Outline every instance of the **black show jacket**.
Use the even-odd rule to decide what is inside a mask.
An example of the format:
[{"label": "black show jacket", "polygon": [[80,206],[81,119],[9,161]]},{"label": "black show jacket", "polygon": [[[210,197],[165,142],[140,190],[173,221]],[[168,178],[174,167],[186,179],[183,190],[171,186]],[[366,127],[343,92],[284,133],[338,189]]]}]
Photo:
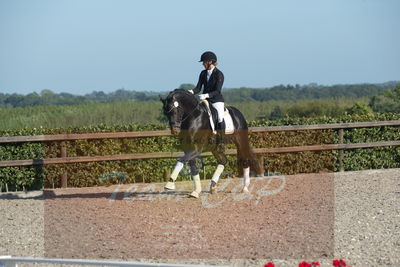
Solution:
[{"label": "black show jacket", "polygon": [[203,86],[203,94],[209,94],[209,99],[208,97],[209,102],[213,103],[218,102],[225,102],[221,93],[222,87],[224,80],[224,76],[222,72],[218,69],[215,67],[212,72],[211,76],[210,77],[208,82],[207,79],[207,70],[203,70],[200,74],[199,76],[199,80],[196,87],[193,90],[194,94],[198,94],[201,90]]}]

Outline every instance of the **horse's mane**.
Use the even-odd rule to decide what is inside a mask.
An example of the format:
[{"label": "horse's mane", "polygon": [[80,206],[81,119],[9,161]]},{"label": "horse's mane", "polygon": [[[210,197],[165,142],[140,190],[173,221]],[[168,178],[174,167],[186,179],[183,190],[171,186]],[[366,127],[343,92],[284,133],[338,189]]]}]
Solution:
[{"label": "horse's mane", "polygon": [[175,89],[168,94],[167,99],[171,99],[174,96],[178,94],[184,95],[188,97],[192,100],[196,100],[193,94],[187,90],[183,89],[178,89],[180,88],[176,89]]}]

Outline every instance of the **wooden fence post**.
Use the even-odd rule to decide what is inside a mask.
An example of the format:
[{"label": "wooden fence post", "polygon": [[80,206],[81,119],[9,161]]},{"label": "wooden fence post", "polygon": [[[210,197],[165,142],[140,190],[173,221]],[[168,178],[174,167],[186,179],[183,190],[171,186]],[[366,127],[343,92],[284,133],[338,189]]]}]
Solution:
[{"label": "wooden fence post", "polygon": [[[61,176],[61,187],[63,188],[67,188],[68,184],[68,174],[66,169]],[[67,156],[67,150],[65,141],[62,141],[61,144],[60,153],[61,151],[61,158],[66,158]]]},{"label": "wooden fence post", "polygon": [[[344,151],[345,150],[341,149],[339,151],[339,166],[340,172],[344,172],[344,166],[343,162],[344,156]],[[344,129],[339,129],[339,143],[342,144],[344,143]]]}]

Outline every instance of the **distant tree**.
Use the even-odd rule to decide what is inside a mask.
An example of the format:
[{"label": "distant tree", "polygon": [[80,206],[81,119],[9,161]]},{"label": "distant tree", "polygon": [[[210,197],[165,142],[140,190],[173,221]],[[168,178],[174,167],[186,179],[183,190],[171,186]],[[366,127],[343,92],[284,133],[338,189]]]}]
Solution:
[{"label": "distant tree", "polygon": [[0,93],[0,109],[2,107],[6,107],[5,101],[6,99],[6,95],[2,93]]},{"label": "distant tree", "polygon": [[22,107],[23,105],[24,97],[23,95],[15,93],[8,96],[5,101],[4,101],[7,106],[16,107]]},{"label": "distant tree", "polygon": [[373,111],[380,113],[389,112],[400,113],[400,83],[397,85],[395,89],[385,91],[375,96],[371,97],[369,104]]},{"label": "distant tree", "polygon": [[40,94],[43,98],[43,96],[51,97],[55,95],[55,93],[49,89],[43,89]]},{"label": "distant tree", "polygon": [[63,105],[75,105],[89,103],[92,101],[88,98],[84,97],[83,99],[69,93],[68,93],[63,92],[58,95],[58,102]]},{"label": "distant tree", "polygon": [[147,99],[147,95],[145,93],[141,92],[136,92],[135,95],[135,100],[140,101],[146,101]]},{"label": "distant tree", "polygon": [[106,95],[103,91],[94,91],[93,94],[96,98],[105,98],[107,97],[107,93]]},{"label": "distant tree", "polygon": [[42,99],[42,103],[45,103],[47,105],[54,105],[59,104],[61,103],[57,103],[58,96],[52,91],[48,89],[43,89],[40,94]]},{"label": "distant tree", "polygon": [[113,93],[110,94],[109,96],[110,96],[117,99],[126,100],[133,99],[135,94],[135,92],[134,91],[130,91],[123,89],[125,88],[120,88],[122,89],[119,89]]},{"label": "distant tree", "polygon": [[40,95],[35,92],[33,93],[27,94],[24,98],[24,99],[21,104],[23,106],[30,106],[43,105],[43,101]]}]

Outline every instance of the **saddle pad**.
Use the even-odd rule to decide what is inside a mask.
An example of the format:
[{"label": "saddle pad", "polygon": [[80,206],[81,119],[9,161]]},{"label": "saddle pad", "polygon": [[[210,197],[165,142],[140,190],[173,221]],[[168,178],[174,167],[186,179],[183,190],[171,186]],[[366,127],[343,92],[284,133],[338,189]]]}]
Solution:
[{"label": "saddle pad", "polygon": [[[226,107],[224,112],[225,130],[225,134],[233,134],[234,132],[234,126],[233,121],[228,109]],[[211,111],[210,106],[207,100],[202,100],[201,102],[204,104],[207,110],[209,117],[211,128],[213,132],[213,134],[216,134],[214,119]]]},{"label": "saddle pad", "polygon": [[[229,135],[234,133],[234,126],[232,118],[228,110],[225,108],[224,116],[225,126],[225,134]],[[211,115],[212,114],[208,114],[210,115],[209,117],[212,130],[215,135],[216,133],[215,126],[213,118]]]},{"label": "saddle pad", "polygon": [[224,119],[226,128],[225,129],[225,134],[233,134],[234,132],[234,126],[232,118],[228,110],[226,109],[225,108]]}]

